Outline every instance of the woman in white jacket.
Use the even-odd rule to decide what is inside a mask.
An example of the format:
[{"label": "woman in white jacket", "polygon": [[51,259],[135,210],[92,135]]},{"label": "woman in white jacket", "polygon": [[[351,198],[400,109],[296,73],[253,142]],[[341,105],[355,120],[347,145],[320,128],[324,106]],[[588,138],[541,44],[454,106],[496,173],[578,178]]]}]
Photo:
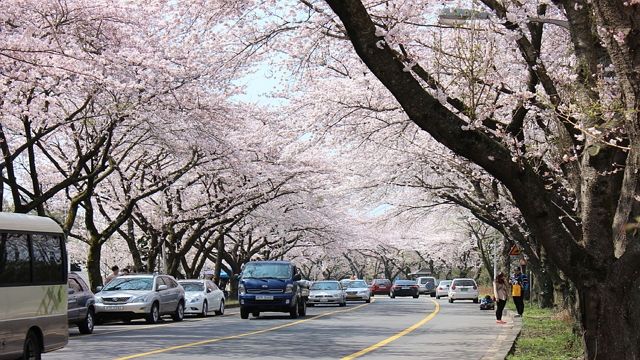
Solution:
[{"label": "woman in white jacket", "polygon": [[504,324],[507,322],[502,320],[502,314],[507,300],[508,292],[507,283],[504,275],[501,271],[497,276],[493,284],[494,290],[494,296],[496,300],[497,304],[496,315],[496,323],[500,324]]}]

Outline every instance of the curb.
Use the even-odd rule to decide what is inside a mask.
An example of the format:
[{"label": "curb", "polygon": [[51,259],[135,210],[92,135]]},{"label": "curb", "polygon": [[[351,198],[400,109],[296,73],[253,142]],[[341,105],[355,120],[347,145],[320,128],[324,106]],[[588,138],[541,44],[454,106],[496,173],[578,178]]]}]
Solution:
[{"label": "curb", "polygon": [[520,317],[515,318],[513,312],[505,309],[503,315],[510,323],[509,325],[505,325],[499,335],[496,341],[485,355],[480,359],[485,360],[503,360],[507,358],[507,356],[513,352],[515,348],[515,343],[521,332],[522,328],[522,318]]}]

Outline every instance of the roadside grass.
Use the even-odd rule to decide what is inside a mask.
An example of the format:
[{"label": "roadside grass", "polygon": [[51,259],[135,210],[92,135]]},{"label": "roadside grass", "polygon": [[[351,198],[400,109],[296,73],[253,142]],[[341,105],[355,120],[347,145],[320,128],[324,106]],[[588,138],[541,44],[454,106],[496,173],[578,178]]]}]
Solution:
[{"label": "roadside grass", "polygon": [[[583,345],[580,337],[573,334],[572,329],[572,320],[566,312],[560,312],[550,309],[541,309],[534,306],[526,306],[523,318],[523,327],[520,335],[515,344],[515,350],[513,354],[508,356],[507,359],[514,360],[551,359],[566,360],[583,359]],[[512,302],[509,302],[508,309],[515,312],[515,307]]]},{"label": "roadside grass", "polygon": [[238,305],[239,304],[237,299],[225,299],[225,306],[228,307],[234,307]]}]

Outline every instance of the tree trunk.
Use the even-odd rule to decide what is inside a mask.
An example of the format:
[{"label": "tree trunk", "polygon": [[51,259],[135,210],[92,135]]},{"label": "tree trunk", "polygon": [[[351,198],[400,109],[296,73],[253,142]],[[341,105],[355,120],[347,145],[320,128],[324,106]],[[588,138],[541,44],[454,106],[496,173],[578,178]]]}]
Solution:
[{"label": "tree trunk", "polygon": [[636,360],[640,359],[640,306],[640,292],[632,290],[640,288],[640,278],[636,277],[635,279],[611,279],[597,283],[591,287],[584,287],[579,289],[581,322],[583,327],[585,349],[588,359],[621,359]]},{"label": "tree trunk", "polygon": [[96,292],[96,288],[103,285],[102,275],[100,270],[101,252],[101,245],[99,241],[95,240],[90,242],[88,255],[87,260],[87,266],[89,278],[90,286],[93,292]]}]

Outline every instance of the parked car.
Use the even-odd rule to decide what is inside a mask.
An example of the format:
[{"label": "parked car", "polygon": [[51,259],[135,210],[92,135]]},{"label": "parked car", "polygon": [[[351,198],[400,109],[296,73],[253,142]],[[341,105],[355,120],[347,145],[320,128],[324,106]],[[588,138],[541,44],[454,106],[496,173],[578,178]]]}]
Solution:
[{"label": "parked car", "polygon": [[95,296],[96,322],[115,319],[127,322],[137,318],[143,318],[150,324],[156,324],[163,315],[171,315],[174,321],[182,321],[184,317],[185,301],[185,294],[183,289],[172,276],[164,275],[137,274],[120,276],[110,281],[106,286],[98,288],[99,292]]},{"label": "parked car", "polygon": [[340,306],[346,306],[346,294],[339,281],[327,280],[325,281],[318,281],[313,283],[310,288],[309,292],[308,303],[307,301],[308,306],[313,306],[317,304],[337,304]]},{"label": "parked car", "polygon": [[436,289],[436,298],[439,299],[444,296],[448,296],[449,287],[450,287],[452,280],[441,280]]},{"label": "parked car", "polygon": [[302,292],[302,287],[298,283],[301,279],[301,275],[296,267],[290,261],[252,261],[245,264],[239,280],[238,291],[240,307],[240,314],[242,319],[247,319],[250,313],[255,317],[266,311],[275,312],[289,312],[291,319],[306,315],[306,302]]},{"label": "parked car", "polygon": [[298,284],[301,288],[302,295],[306,302],[307,299],[308,300],[310,292],[310,287],[312,286],[313,282],[309,280],[301,279],[303,280],[298,281]]},{"label": "parked car", "polygon": [[448,292],[448,299],[449,303],[452,303],[456,300],[473,300],[474,303],[478,303],[478,288],[476,283],[473,279],[467,278],[454,278],[452,282]]},{"label": "parked car", "polygon": [[368,284],[363,280],[352,280],[348,282],[345,290],[346,294],[346,299],[349,301],[364,301],[369,304],[371,300],[371,294]]},{"label": "parked car", "polygon": [[432,297],[436,297],[436,285],[437,281],[436,281],[435,277],[419,277],[415,280],[418,284],[419,288],[419,293],[422,294],[428,294]]},{"label": "parked car", "polygon": [[196,314],[201,317],[207,317],[212,311],[217,315],[223,315],[225,307],[225,299],[223,291],[219,289],[213,281],[209,280],[201,280],[196,279],[192,280],[179,280],[178,282],[183,288],[185,292],[185,314]]},{"label": "parked car", "polygon": [[69,325],[78,326],[80,333],[85,334],[90,334],[94,331],[95,317],[95,298],[89,287],[83,279],[76,273],[70,272],[68,275],[68,321]]},{"label": "parked car", "polygon": [[388,295],[390,292],[392,284],[390,280],[388,279],[375,279],[372,281],[371,288],[371,295],[373,296],[379,294]]},{"label": "parked car", "polygon": [[389,295],[391,298],[395,298],[397,296],[411,296],[414,298],[419,298],[419,286],[417,282],[413,280],[403,280],[399,279],[394,281],[394,282]]}]

